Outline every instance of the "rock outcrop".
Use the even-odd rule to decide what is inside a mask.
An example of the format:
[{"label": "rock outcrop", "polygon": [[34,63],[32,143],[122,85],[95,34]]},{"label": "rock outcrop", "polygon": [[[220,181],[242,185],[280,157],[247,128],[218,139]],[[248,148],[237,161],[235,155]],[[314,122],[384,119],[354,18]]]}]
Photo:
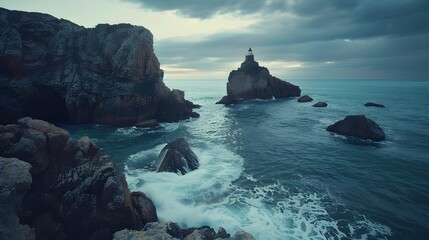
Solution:
[{"label": "rock outcrop", "polygon": [[229,75],[227,86],[227,95],[222,98],[217,104],[224,104],[226,105],[235,104],[245,100],[256,99],[286,98],[291,97],[300,96],[301,92],[299,87],[270,75],[269,70],[264,67],[260,67],[258,62],[254,61],[254,56],[250,48],[245,60],[237,70],[232,71]]},{"label": "rock outcrop", "polygon": [[363,139],[369,139],[375,141],[380,141],[385,139],[385,134],[383,130],[377,123],[363,115],[350,115],[332,125],[327,128],[328,131],[337,133],[343,135],[357,137]]},{"label": "rock outcrop", "polygon": [[385,108],[385,106],[381,104],[370,102],[363,104],[368,107],[376,107]]},{"label": "rock outcrop", "polygon": [[156,240],[160,239],[171,240],[175,239],[194,240],[211,240],[220,239],[243,240],[252,240],[256,239],[249,233],[242,231],[238,231],[231,239],[229,234],[223,228],[219,228],[218,232],[211,228],[206,226],[200,227],[200,228],[182,229],[175,223],[171,222],[159,222],[155,223],[149,223],[140,231],[130,230],[126,229],[116,232],[113,236],[113,240]]},{"label": "rock outcrop", "polygon": [[[18,215],[21,223],[34,228],[37,239],[111,239],[112,233],[125,228],[140,229],[148,222],[157,221],[156,211],[152,201],[142,193],[130,193],[124,177],[112,163],[107,156],[100,156],[99,149],[95,143],[87,137],[83,137],[75,141],[70,141],[68,132],[44,121],[25,118],[19,120],[17,124],[0,126],[0,157],[18,158],[26,162],[22,167],[22,171],[28,171],[29,163],[33,167],[31,171],[33,182],[23,199]],[[20,185],[21,192],[27,189],[28,179]],[[7,174],[1,174],[2,180],[4,176],[11,176],[15,171],[10,170]]]},{"label": "rock outcrop", "polygon": [[32,182],[32,178],[30,172],[31,165],[30,164],[15,158],[6,158],[0,157],[0,239],[31,240],[35,240],[35,234],[34,229],[32,229],[27,225],[21,225],[16,211],[20,209],[22,200],[25,194],[28,190]]},{"label": "rock outcrop", "polygon": [[198,158],[192,150],[189,145],[187,141],[183,138],[180,138],[168,143],[162,150],[159,155],[157,163],[157,172],[172,172],[179,173],[183,175],[189,172],[198,168],[199,164]]},{"label": "rock outcrop", "polygon": [[318,102],[312,105],[314,107],[326,107],[329,105],[325,102]]},{"label": "rock outcrop", "polygon": [[66,20],[56,18],[46,14],[11,11],[0,7],[0,124],[9,124],[24,116],[28,116],[53,122],[64,122],[76,124],[93,123],[112,125],[131,125],[155,118],[158,122],[172,122],[198,116],[192,112],[193,104],[184,98],[184,92],[179,90],[171,90],[163,83],[163,73],[153,48],[153,37],[150,31],[143,27],[121,24],[115,25],[101,24],[93,28],[84,28]]},{"label": "rock outcrop", "polygon": [[313,101],[313,98],[309,97],[311,96],[305,95],[303,96],[300,97],[300,99],[299,97],[297,101],[300,102],[309,102]]}]

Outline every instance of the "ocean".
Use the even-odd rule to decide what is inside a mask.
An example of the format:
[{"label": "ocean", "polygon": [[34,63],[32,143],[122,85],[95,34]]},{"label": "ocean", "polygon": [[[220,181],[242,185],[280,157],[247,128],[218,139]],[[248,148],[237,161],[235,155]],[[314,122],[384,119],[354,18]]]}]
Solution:
[{"label": "ocean", "polygon": [[[154,129],[141,129],[133,127],[120,128],[95,125],[79,126],[61,125],[69,131],[73,139],[85,134],[95,140],[103,154],[108,154],[125,175],[132,191],[143,191],[154,201],[160,220],[168,220],[176,222],[182,227],[210,226],[216,229],[221,226],[231,233],[241,229],[250,232],[258,239],[429,239],[429,81],[371,80],[289,80],[300,87],[303,95],[307,94],[315,99],[310,103],[297,103],[296,98],[277,100],[253,100],[229,107],[214,104],[226,93],[226,80],[168,80],[167,87],[185,90],[185,97],[203,107],[196,110],[202,117],[174,123],[165,123]],[[201,162],[199,169],[182,176],[172,173],[155,173],[157,156],[167,142],[179,137],[185,137]],[[327,126],[351,114],[364,114],[378,123],[386,132],[386,140],[378,143],[340,136],[326,131]],[[323,101],[329,104],[325,109],[311,107],[316,101]],[[365,102],[374,102],[382,104],[387,108],[364,107]]]}]

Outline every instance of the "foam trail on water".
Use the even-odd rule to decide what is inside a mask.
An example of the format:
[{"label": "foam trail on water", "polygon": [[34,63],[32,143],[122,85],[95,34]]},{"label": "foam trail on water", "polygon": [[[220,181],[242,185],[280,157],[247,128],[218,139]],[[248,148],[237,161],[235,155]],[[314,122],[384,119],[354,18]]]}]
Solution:
[{"label": "foam trail on water", "polygon": [[[391,234],[388,227],[369,221],[363,216],[341,228],[339,223],[341,219],[335,219],[331,217],[325,206],[325,197],[318,193],[291,193],[279,183],[263,186],[253,177],[244,172],[242,158],[221,145],[208,145],[202,147],[193,147],[194,151],[199,158],[200,168],[182,176],[174,173],[156,173],[154,169],[143,169],[127,170],[127,179],[131,189],[145,192],[155,203],[160,221],[167,220],[176,222],[183,227],[193,227],[208,225],[216,229],[221,226],[231,233],[241,230],[249,231],[258,239],[330,239],[353,238],[358,239],[375,238],[383,238]],[[147,160],[152,161],[154,166],[158,154],[164,145],[160,145],[155,148],[147,151],[143,151],[129,157],[129,161]],[[256,186],[248,188],[240,187],[234,183],[241,175]]]}]

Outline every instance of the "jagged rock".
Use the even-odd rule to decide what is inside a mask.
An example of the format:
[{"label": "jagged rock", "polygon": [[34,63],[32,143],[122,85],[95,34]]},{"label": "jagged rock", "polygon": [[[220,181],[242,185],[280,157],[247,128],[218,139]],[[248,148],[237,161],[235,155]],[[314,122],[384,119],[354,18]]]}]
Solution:
[{"label": "jagged rock", "polygon": [[0,124],[11,123],[24,116],[28,116],[53,122],[66,122],[75,124],[94,123],[113,125],[131,125],[154,118],[161,122],[172,122],[190,118],[194,104],[185,100],[183,91],[171,90],[163,83],[163,74],[153,48],[153,36],[147,28],[126,24],[110,25],[101,23],[94,28],[84,28],[66,20],[56,18],[46,14],[11,11],[0,7]]},{"label": "jagged rock", "polygon": [[299,97],[297,101],[300,102],[309,102],[313,101],[313,98],[309,97],[311,96],[305,95],[303,96],[300,97],[300,99]]},{"label": "jagged rock", "polygon": [[377,123],[372,120],[365,117],[365,115],[351,115],[346,117],[342,120],[338,121],[334,124],[329,126],[327,129],[328,131],[337,133],[342,135],[351,136],[357,137],[363,139],[368,139],[376,141],[380,141],[385,139],[385,134],[381,127]]},{"label": "jagged rock", "polygon": [[300,96],[301,92],[299,87],[287,82],[271,76],[267,68],[259,66],[258,62],[254,61],[254,56],[250,48],[245,60],[237,70],[232,71],[229,75],[227,86],[227,96],[223,97],[217,104],[224,104],[226,105],[235,104],[242,101],[256,98],[261,99],[282,98]]},{"label": "jagged rock", "polygon": [[235,233],[233,237],[233,240],[255,240],[255,238],[250,234],[244,231],[239,231]]},{"label": "jagged rock", "polygon": [[[113,233],[123,228],[140,229],[148,222],[157,220],[156,210],[151,200],[142,193],[130,193],[125,178],[118,170],[108,157],[100,155],[98,146],[86,136],[74,141],[68,141],[68,132],[44,121],[26,118],[20,120],[18,125],[0,126],[0,157],[16,157],[14,154],[36,167],[38,171],[31,171],[33,179],[33,184],[23,199],[19,215],[21,223],[34,227],[37,239],[110,239]],[[18,145],[23,140],[32,142],[36,150],[23,155],[21,151],[7,151],[10,146]]]},{"label": "jagged rock", "polygon": [[25,194],[28,190],[32,182],[32,178],[30,172],[31,165],[25,162],[15,158],[6,158],[0,157],[0,239],[32,240],[35,239],[35,232],[27,225],[21,225],[18,218],[16,210],[20,209],[22,200]]},{"label": "jagged rock", "polygon": [[146,196],[143,192],[132,192],[131,194],[131,198],[132,204],[138,217],[137,219],[143,221],[137,225],[142,226],[145,224],[149,222],[154,222],[158,221],[158,219],[156,209],[154,204],[151,199]]},{"label": "jagged rock", "polygon": [[381,104],[370,102],[363,104],[368,107],[378,107],[385,108],[385,106]]},{"label": "jagged rock", "polygon": [[152,222],[154,223],[149,223],[140,231],[134,231],[126,229],[116,232],[113,236],[113,240],[153,240],[164,239],[168,240],[173,239],[198,240],[211,240],[220,239],[243,240],[254,240],[254,237],[250,234],[244,231],[240,231],[235,234],[233,238],[230,238],[230,234],[227,233],[224,228],[220,227],[217,233],[211,228],[207,226],[197,228],[181,229],[176,223],[170,222]]},{"label": "jagged rock", "polygon": [[329,105],[325,102],[318,102],[312,105],[314,107],[326,107]]},{"label": "jagged rock", "polygon": [[187,141],[183,138],[179,138],[174,141],[169,143],[164,147],[159,155],[157,163],[157,172],[172,172],[179,173],[183,175],[189,172],[198,168],[199,164],[198,159],[194,152],[191,149]]}]

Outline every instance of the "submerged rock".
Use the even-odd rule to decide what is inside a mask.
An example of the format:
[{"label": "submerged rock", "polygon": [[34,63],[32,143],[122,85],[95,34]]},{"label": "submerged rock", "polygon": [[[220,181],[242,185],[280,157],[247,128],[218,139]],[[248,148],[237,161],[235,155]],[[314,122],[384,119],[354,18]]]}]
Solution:
[{"label": "submerged rock", "polygon": [[179,173],[183,175],[189,172],[198,168],[199,164],[198,158],[195,154],[191,149],[187,141],[183,138],[179,138],[174,141],[169,143],[164,147],[159,155],[157,163],[157,172],[172,172]]},{"label": "submerged rock", "polygon": [[131,125],[152,119],[162,122],[173,122],[190,118],[193,107],[192,103],[185,100],[183,91],[170,89],[163,83],[163,73],[153,48],[153,37],[150,31],[143,27],[126,24],[110,25],[101,23],[94,28],[85,28],[63,19],[59,19],[46,14],[12,11],[0,7],[0,124],[12,123],[21,117],[28,116],[53,122],[64,122],[76,124],[96,123],[110,125]]},{"label": "submerged rock", "polygon": [[300,97],[300,99],[299,97],[297,101],[300,102],[309,102],[313,101],[313,98],[309,97],[311,96],[305,95],[303,96]]},{"label": "submerged rock", "polygon": [[318,102],[312,105],[314,107],[326,107],[329,105],[325,102]]},{"label": "submerged rock", "polygon": [[383,130],[377,123],[372,120],[367,118],[363,115],[351,115],[346,117],[342,120],[338,121],[334,124],[329,126],[327,129],[328,131],[337,133],[342,135],[351,136],[357,137],[363,139],[368,139],[376,141],[380,141],[385,139],[385,134]]},{"label": "submerged rock", "polygon": [[368,107],[378,107],[385,108],[385,106],[381,104],[370,102],[363,104]]},{"label": "submerged rock", "polygon": [[258,62],[254,61],[254,56],[250,48],[245,60],[238,69],[233,71],[229,74],[227,86],[227,96],[225,96],[216,104],[224,104],[226,105],[235,104],[245,100],[254,99],[263,99],[282,98],[300,96],[301,92],[299,87],[287,82],[272,76],[267,68],[259,66]]},{"label": "submerged rock", "polygon": [[35,170],[31,170],[32,176],[18,185],[22,191],[28,188],[32,177],[33,183],[23,199],[22,205],[18,199],[13,207],[13,212],[18,204],[20,209],[19,215],[20,223],[28,225],[35,229],[37,239],[111,239],[112,233],[125,228],[140,229],[148,222],[157,220],[156,210],[151,200],[142,193],[130,193],[124,177],[107,156],[100,156],[99,148],[89,137],[83,137],[75,141],[70,141],[68,132],[44,121],[26,118],[19,120],[17,125],[0,126],[0,157],[18,157],[23,161],[18,170],[4,170],[8,173],[1,173],[0,189],[7,189],[8,184],[3,182],[3,177],[7,176],[9,182],[16,173],[20,178],[24,178],[30,163]]}]

